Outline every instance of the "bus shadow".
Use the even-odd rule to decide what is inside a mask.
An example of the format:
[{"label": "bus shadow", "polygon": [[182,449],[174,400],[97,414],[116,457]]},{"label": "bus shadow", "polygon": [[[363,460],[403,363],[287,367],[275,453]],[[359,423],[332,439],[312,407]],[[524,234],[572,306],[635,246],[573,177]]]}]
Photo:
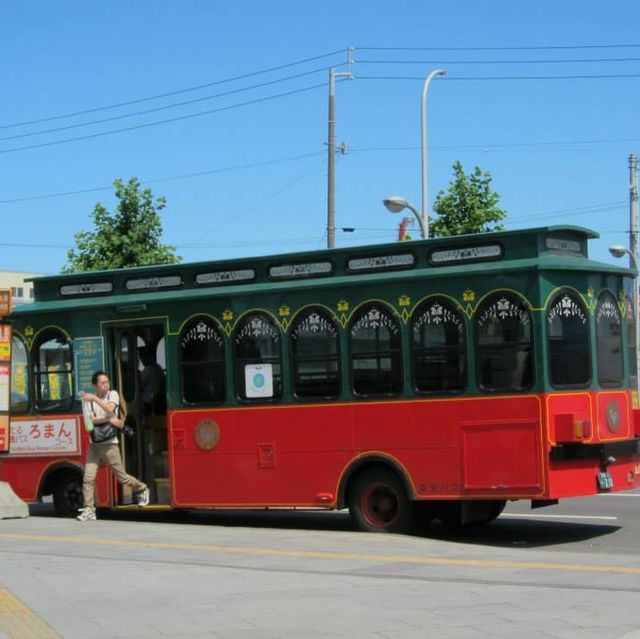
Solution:
[{"label": "bus shadow", "polygon": [[[617,525],[522,519],[511,518],[506,514],[489,524],[457,527],[445,525],[436,521],[408,533],[412,537],[466,544],[511,548],[535,548],[584,542],[613,534],[622,527]],[[162,524],[166,523],[175,524],[293,530],[307,530],[339,532],[356,532],[347,511],[224,510],[189,511],[141,509],[112,510],[99,511],[99,519],[118,521],[131,521]],[[29,511],[32,516],[45,517],[56,517],[52,504],[32,504]]]},{"label": "bus shadow", "polygon": [[419,537],[475,545],[515,548],[534,548],[584,542],[612,534],[621,529],[621,526],[606,524],[583,523],[518,519],[510,519],[507,515],[489,524],[476,526],[472,525],[458,527],[444,525],[437,521],[412,534]]}]

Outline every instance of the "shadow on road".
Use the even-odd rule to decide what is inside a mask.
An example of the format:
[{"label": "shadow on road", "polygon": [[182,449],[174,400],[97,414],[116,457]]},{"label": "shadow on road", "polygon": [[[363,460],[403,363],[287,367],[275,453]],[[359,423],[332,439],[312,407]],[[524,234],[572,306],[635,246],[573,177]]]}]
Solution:
[{"label": "shadow on road", "polygon": [[[584,542],[612,534],[621,529],[618,525],[534,520],[510,518],[507,514],[488,525],[458,527],[446,526],[437,521],[409,534],[413,537],[476,545],[516,548],[532,548]],[[128,521],[234,527],[330,531],[356,531],[347,512],[262,510],[256,511],[179,511],[126,509],[117,511],[102,511],[98,513],[99,519],[108,519],[114,521]],[[29,507],[31,516],[44,517],[56,517],[52,504],[33,504]]]}]

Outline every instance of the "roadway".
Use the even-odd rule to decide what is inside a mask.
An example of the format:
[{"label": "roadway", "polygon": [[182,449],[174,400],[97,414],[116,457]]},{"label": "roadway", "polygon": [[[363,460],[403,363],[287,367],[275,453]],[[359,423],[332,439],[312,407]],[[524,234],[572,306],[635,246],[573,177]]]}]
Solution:
[{"label": "roadway", "polygon": [[29,519],[0,521],[0,637],[77,638],[225,637],[230,639],[317,638],[517,637],[521,639],[546,637],[640,638],[640,490],[627,493],[569,500],[548,508],[531,510],[526,502],[509,504],[501,517],[491,525],[454,531],[437,524],[412,535],[380,535],[355,532],[345,512],[178,513],[155,511],[120,511],[98,521],[81,523],[54,517],[49,504],[34,506]]}]

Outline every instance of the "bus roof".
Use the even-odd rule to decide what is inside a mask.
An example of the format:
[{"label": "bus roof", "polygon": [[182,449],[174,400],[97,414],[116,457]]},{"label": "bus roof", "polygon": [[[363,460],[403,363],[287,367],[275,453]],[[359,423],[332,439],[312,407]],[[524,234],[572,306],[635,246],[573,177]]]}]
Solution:
[{"label": "bus roof", "polygon": [[50,311],[68,305],[72,300],[74,308],[116,304],[126,313],[128,306],[154,300],[171,299],[179,290],[182,297],[216,296],[216,287],[221,295],[243,295],[274,286],[284,289],[326,285],[329,281],[334,285],[344,278],[345,285],[352,283],[355,275],[361,281],[386,279],[468,274],[469,265],[488,273],[510,269],[542,269],[597,270],[620,274],[634,274],[631,269],[588,260],[587,240],[599,237],[597,233],[583,227],[562,225],[518,230],[343,248],[180,264],[161,265],[75,273],[31,278],[34,284],[34,303],[21,306],[13,315]]}]

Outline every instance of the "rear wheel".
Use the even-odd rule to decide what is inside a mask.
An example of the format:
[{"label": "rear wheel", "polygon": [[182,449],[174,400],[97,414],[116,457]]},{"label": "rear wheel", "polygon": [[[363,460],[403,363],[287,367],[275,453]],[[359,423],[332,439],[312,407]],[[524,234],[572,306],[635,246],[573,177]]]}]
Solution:
[{"label": "rear wheel", "polygon": [[76,515],[79,508],[83,507],[82,484],[82,478],[79,473],[65,472],[56,478],[53,490],[53,499],[56,512],[59,516],[66,517],[72,517]]},{"label": "rear wheel", "polygon": [[348,501],[350,514],[354,523],[358,529],[370,532],[398,532],[406,530],[411,520],[411,504],[404,485],[400,478],[393,472],[385,468],[368,469],[357,475],[350,487]]}]

